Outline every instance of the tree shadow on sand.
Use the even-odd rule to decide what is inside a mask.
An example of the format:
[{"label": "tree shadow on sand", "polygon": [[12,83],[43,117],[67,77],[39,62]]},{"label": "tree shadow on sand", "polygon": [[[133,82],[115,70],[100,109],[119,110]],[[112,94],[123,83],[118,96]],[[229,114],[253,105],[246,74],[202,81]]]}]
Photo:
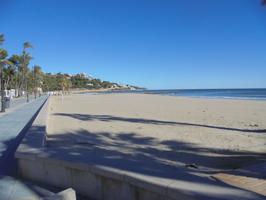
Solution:
[{"label": "tree shadow on sand", "polygon": [[141,136],[135,133],[130,133],[124,132],[113,134],[106,132],[90,132],[81,128],[79,131],[59,134],[55,135],[50,135],[47,142],[48,148],[60,150],[58,152],[64,152],[65,155],[71,159],[74,157],[80,157],[81,161],[117,168],[147,175],[165,178],[176,178],[175,175],[179,176],[184,170],[188,172],[201,172],[205,174],[211,174],[225,170],[234,169],[250,163],[266,161],[266,154],[260,153],[237,151],[201,147],[194,144],[173,140],[158,141],[156,138]]},{"label": "tree shadow on sand", "polygon": [[188,126],[203,127],[208,128],[225,130],[232,131],[247,132],[262,133],[266,133],[266,129],[243,129],[226,127],[210,125],[199,124],[182,122],[166,121],[149,119],[137,118],[132,118],[120,117],[109,115],[100,115],[80,114],[76,114],[60,113],[56,113],[53,115],[69,117],[80,120],[85,121],[99,121],[108,122],[117,121],[135,123],[147,124],[160,125],[173,125]]},{"label": "tree shadow on sand", "polygon": [[[266,161],[266,154],[228,150],[227,151],[219,149],[202,147],[194,144],[175,140],[169,140],[161,141],[152,137],[145,137],[133,132],[120,132],[115,134],[107,132],[91,132],[81,129],[73,132],[66,132],[55,135],[48,135],[46,148],[42,149],[46,155],[52,158],[64,160],[72,162],[85,163],[94,166],[103,166],[121,170],[129,173],[138,174],[143,176],[182,181],[187,184],[207,186],[213,187],[228,188],[229,186],[210,177],[213,173],[220,172],[232,169],[241,165]],[[199,192],[191,195],[198,198],[220,200],[225,198],[238,199],[234,193],[227,194],[222,192],[214,193]],[[27,136],[23,142],[30,147],[33,142],[27,141]],[[263,199],[263,197],[255,195],[257,199]],[[42,127],[34,127],[35,130],[42,129]],[[254,172],[250,172],[250,176],[254,176]]]}]

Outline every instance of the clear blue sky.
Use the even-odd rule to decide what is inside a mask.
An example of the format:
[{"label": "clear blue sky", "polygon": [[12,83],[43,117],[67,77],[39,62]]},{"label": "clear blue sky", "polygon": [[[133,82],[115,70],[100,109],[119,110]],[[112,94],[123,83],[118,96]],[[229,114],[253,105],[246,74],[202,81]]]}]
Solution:
[{"label": "clear blue sky", "polygon": [[266,7],[262,7],[259,0],[119,0],[32,0],[0,0],[0,33],[4,33],[6,37],[5,47],[12,53],[20,53],[23,41],[30,41],[35,47],[31,52],[34,58],[31,64],[38,64],[47,72],[61,72],[72,73],[85,72],[99,78],[106,80],[142,86],[153,89],[174,88],[239,88],[266,87]]}]

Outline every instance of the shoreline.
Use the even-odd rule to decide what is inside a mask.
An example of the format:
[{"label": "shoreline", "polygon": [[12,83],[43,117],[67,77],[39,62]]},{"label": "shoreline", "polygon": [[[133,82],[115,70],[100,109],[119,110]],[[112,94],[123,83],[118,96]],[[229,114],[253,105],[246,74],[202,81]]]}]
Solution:
[{"label": "shoreline", "polygon": [[[121,90],[106,89],[84,90],[83,89],[81,93],[96,93],[103,94],[101,93],[108,94],[147,94],[154,95],[167,96],[182,97],[189,98],[210,99],[222,99],[237,100],[241,100],[262,101],[266,101],[266,93],[266,89],[262,88],[258,89],[200,89],[194,90],[196,89],[192,89],[184,90],[186,89],[178,90],[125,90],[121,89]],[[225,91],[251,91],[249,90],[253,91],[256,90],[263,91],[263,93],[265,89],[265,93],[259,94],[247,94],[246,96],[240,95],[236,96],[237,94],[232,93],[230,97]],[[226,94],[225,95],[207,94],[209,95],[204,94],[204,92],[205,91],[215,91],[219,93],[223,92]],[[197,92],[203,93],[203,94],[192,94],[196,91]],[[187,92],[195,91],[192,93],[187,93]],[[187,94],[182,94],[182,92],[184,92]]]},{"label": "shoreline", "polygon": [[[247,98],[229,97],[216,97],[198,96],[183,96],[173,95],[155,94],[148,93],[134,92],[117,92],[107,91],[107,94],[106,91],[102,91],[94,90],[96,91],[84,92],[78,94],[81,94],[100,95],[104,94],[108,95],[124,94],[139,94],[152,95],[159,96],[172,97],[182,99],[194,99],[211,100],[219,100],[232,101],[230,100],[237,101],[243,101],[260,102],[266,102],[266,97],[265,99],[251,98]],[[77,93],[73,93],[73,94],[77,94]]]},{"label": "shoreline", "polygon": [[250,101],[266,101],[266,97],[265,99],[259,98],[238,97],[216,97],[200,96],[186,96],[168,95],[152,94],[151,95],[169,96],[184,98],[200,99],[204,99],[219,100],[235,100]]}]

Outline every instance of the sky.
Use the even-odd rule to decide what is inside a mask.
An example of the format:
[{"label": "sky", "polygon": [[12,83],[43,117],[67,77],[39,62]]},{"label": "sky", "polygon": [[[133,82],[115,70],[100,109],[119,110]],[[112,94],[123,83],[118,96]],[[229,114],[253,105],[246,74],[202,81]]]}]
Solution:
[{"label": "sky", "polygon": [[75,73],[83,72],[104,80],[141,86],[151,89],[181,89],[214,88],[266,88],[266,7],[262,6],[260,0],[138,0],[24,0],[0,0],[0,33],[4,33],[6,41],[3,46],[11,54],[21,54],[23,42],[28,41],[32,43],[34,47],[30,52],[34,58],[30,65],[40,65],[45,72],[52,72]]}]

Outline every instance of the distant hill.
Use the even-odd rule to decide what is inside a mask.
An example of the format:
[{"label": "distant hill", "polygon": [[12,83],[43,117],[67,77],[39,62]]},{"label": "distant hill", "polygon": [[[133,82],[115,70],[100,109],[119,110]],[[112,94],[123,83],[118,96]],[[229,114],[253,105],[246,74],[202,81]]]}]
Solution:
[{"label": "distant hill", "polygon": [[71,88],[77,88],[96,89],[104,89],[123,90],[133,90],[144,89],[144,88],[127,84],[120,84],[103,80],[95,78],[85,73],[79,73],[77,74],[63,74],[67,79],[71,81]]}]

